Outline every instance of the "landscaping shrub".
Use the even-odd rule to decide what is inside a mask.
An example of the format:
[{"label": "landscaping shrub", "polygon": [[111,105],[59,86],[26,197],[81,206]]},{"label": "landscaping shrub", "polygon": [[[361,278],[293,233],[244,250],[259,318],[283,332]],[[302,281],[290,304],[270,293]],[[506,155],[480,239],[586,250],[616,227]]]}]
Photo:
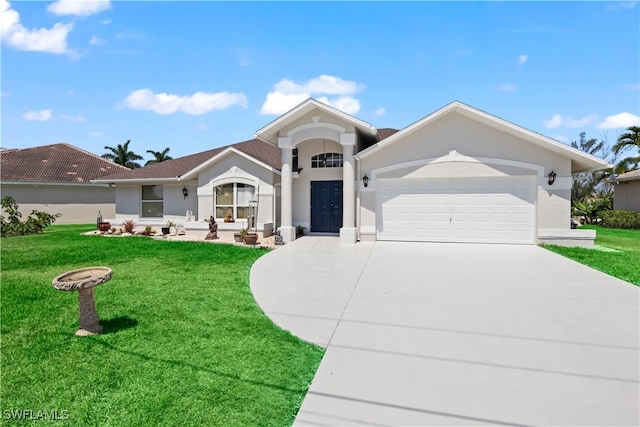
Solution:
[{"label": "landscaping shrub", "polygon": [[53,223],[61,214],[57,213],[55,214],[34,210],[30,214],[25,221],[21,221],[22,214],[19,210],[19,206],[11,196],[5,196],[0,202],[3,210],[8,214],[8,220],[2,215],[0,215],[0,236],[5,237],[41,233],[47,227]]},{"label": "landscaping shrub", "polygon": [[574,201],[572,208],[572,216],[584,218],[585,222],[588,224],[596,224],[600,216],[600,212],[612,209],[613,203],[613,193],[608,193],[599,196],[583,200],[584,201]]},{"label": "landscaping shrub", "polygon": [[136,225],[135,221],[131,219],[127,219],[122,222],[122,224],[126,233],[132,233]]},{"label": "landscaping shrub", "polygon": [[631,229],[640,229],[640,213],[631,211],[617,210],[608,210],[606,211],[601,211],[599,214],[601,221],[601,225],[608,228]]}]

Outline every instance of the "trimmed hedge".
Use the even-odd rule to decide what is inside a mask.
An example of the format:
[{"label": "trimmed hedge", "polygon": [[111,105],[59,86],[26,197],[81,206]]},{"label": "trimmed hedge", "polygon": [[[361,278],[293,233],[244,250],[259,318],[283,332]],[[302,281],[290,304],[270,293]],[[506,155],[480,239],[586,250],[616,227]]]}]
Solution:
[{"label": "trimmed hedge", "polygon": [[640,229],[640,213],[632,211],[616,210],[609,210],[607,211],[601,211],[599,214],[601,221],[600,225],[608,228],[631,229]]}]

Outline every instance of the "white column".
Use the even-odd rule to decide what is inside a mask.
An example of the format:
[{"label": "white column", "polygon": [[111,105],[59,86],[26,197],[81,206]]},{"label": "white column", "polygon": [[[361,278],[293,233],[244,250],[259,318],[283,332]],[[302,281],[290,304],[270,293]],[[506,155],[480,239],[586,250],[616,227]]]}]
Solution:
[{"label": "white column", "polygon": [[349,243],[354,244],[357,240],[357,231],[355,225],[355,185],[354,162],[355,138],[355,134],[351,133],[341,134],[340,141],[343,147],[343,225],[340,231],[340,239],[341,243]]},{"label": "white column", "polygon": [[291,145],[291,138],[287,137],[281,137],[278,141],[278,145],[281,151],[281,159],[282,163],[281,174],[281,222],[280,231],[285,243],[295,240],[295,229],[292,224],[292,186],[293,182],[292,175],[292,155],[293,148]]}]

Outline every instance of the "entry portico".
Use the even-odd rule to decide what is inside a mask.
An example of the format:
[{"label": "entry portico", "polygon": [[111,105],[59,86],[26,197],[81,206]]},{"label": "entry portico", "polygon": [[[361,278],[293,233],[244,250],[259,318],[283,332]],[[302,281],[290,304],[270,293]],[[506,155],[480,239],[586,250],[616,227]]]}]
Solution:
[{"label": "entry portico", "polygon": [[[281,171],[281,220],[280,231],[285,243],[295,239],[296,233],[294,223],[304,226],[313,232],[339,232],[341,241],[345,243],[355,243],[358,237],[356,225],[356,168],[354,156],[356,152],[376,142],[377,131],[375,127],[337,110],[331,108],[313,99],[310,99],[255,133],[258,139],[277,145],[280,149],[282,158]],[[337,221],[330,221],[328,227],[320,227],[316,219],[326,219],[336,215],[340,217]],[[338,201],[334,195],[341,195]],[[314,210],[322,215],[313,214]],[[318,193],[327,193],[326,197]]]}]

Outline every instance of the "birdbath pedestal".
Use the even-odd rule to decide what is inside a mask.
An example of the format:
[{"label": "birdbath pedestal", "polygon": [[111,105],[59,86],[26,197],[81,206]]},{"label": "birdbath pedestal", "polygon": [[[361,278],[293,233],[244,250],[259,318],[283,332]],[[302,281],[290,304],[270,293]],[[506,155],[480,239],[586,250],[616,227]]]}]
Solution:
[{"label": "birdbath pedestal", "polygon": [[84,336],[93,335],[101,333],[103,328],[99,323],[99,318],[95,308],[93,288],[109,281],[112,277],[112,269],[105,267],[91,267],[70,271],[62,274],[53,279],[52,285],[55,289],[63,291],[78,291],[79,309],[79,323],[80,329],[74,334],[77,336]]}]

